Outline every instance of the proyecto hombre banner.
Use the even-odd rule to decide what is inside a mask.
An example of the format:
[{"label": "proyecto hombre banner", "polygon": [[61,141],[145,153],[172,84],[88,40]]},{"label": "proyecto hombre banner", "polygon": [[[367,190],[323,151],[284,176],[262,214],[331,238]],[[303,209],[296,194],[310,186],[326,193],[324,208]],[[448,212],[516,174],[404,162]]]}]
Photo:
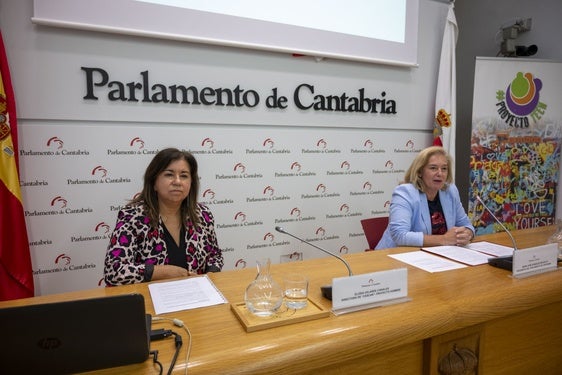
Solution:
[{"label": "proyecto hombre banner", "polygon": [[503,230],[475,197],[480,196],[487,206],[508,229],[522,229],[554,224],[557,205],[557,189],[560,173],[560,152],[562,133],[562,108],[559,104],[562,100],[562,63],[553,61],[507,58],[476,58],[471,143],[469,214],[478,234],[489,233]]}]

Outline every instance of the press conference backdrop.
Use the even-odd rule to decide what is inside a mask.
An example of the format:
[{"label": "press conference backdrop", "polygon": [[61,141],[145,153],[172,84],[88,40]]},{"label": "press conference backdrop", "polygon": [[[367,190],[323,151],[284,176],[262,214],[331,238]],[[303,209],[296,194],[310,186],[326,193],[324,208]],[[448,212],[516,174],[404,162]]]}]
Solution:
[{"label": "press conference backdrop", "polygon": [[[21,182],[37,295],[102,286],[103,259],[118,209],[141,189],[143,170],[157,151],[169,145],[193,152],[199,161],[201,182],[200,201],[207,204],[214,213],[218,238],[225,257],[225,269],[255,267],[255,259],[266,256],[277,262],[323,257],[323,253],[273,230],[278,225],[324,248],[340,253],[363,251],[368,246],[359,221],[367,217],[387,215],[391,192],[418,151],[431,144],[436,74],[447,4],[421,0],[418,67],[410,68],[352,62],[238,49],[89,31],[78,31],[31,24],[32,0],[9,4],[13,11],[10,17],[0,14],[3,35],[6,41],[18,109]],[[172,99],[177,87],[185,87],[190,97]]]},{"label": "press conference backdrop", "polygon": [[233,130],[225,126],[160,126],[156,133],[152,127],[133,127],[110,124],[87,126],[44,125],[30,122],[25,124],[22,138],[26,140],[22,148],[25,171],[22,178],[30,236],[34,258],[34,270],[44,286],[60,284],[60,280],[80,276],[73,284],[82,283],[84,287],[101,284],[103,257],[118,209],[141,188],[143,171],[155,152],[167,146],[176,146],[194,153],[199,161],[201,182],[200,201],[208,205],[215,216],[218,239],[226,260],[225,269],[253,267],[257,258],[270,257],[274,263],[325,256],[321,252],[275,231],[275,226],[279,225],[320,246],[342,254],[368,248],[360,223],[363,218],[388,215],[389,187],[396,185],[403,176],[405,167],[415,153],[428,143],[428,134],[403,134],[394,132],[367,135],[363,130],[348,131],[321,129],[314,134],[302,129],[246,128]]}]

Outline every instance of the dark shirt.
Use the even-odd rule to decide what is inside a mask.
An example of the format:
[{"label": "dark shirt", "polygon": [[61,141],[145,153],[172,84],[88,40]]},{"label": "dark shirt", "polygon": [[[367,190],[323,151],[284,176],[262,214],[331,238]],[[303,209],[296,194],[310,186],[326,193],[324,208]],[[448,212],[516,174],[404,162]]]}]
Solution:
[{"label": "dark shirt", "polygon": [[165,225],[163,226],[164,232],[164,238],[168,252],[169,265],[173,265],[188,269],[188,266],[186,256],[185,231],[185,229],[182,225],[180,232],[180,242],[179,247]]},{"label": "dark shirt", "polygon": [[444,216],[443,211],[439,198],[439,193],[433,201],[428,200],[428,205],[431,219],[432,227],[432,235],[441,235],[447,233],[447,228]]}]

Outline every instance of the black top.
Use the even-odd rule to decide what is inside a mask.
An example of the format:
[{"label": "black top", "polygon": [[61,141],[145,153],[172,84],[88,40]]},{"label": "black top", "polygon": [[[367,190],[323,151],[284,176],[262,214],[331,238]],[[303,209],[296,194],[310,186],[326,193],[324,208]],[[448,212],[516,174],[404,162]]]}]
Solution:
[{"label": "black top", "polygon": [[169,262],[168,264],[178,266],[183,268],[188,269],[188,266],[186,256],[185,229],[182,225],[180,232],[180,242],[179,247],[170,233],[164,224],[164,238],[168,254]]},{"label": "black top", "polygon": [[447,229],[442,207],[439,198],[439,194],[437,194],[435,199],[432,201],[428,199],[428,205],[431,219],[432,227],[432,234],[445,234],[447,231]]}]

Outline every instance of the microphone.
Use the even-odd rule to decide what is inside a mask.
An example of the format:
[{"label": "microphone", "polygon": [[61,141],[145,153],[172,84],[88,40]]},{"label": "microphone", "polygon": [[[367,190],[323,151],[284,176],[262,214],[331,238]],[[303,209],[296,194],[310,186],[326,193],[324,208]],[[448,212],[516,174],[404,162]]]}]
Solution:
[{"label": "microphone", "polygon": [[[349,276],[353,275],[350,267],[348,263],[341,257],[334,253],[315,245],[310,242],[300,238],[286,231],[280,226],[276,226],[275,229],[279,232],[290,236],[323,252],[340,260],[346,267],[348,271]],[[332,300],[332,285],[321,286],[321,290],[323,297],[329,300]]]},{"label": "microphone", "polygon": [[[488,259],[488,264],[492,265],[492,266],[512,271],[513,263],[513,255],[509,256],[502,256]],[[504,225],[494,214],[490,208],[485,204],[479,195],[476,195],[476,198],[482,205],[490,214],[493,218],[504,230],[509,236],[512,242],[514,251],[518,249],[514,238],[511,233]]]}]

